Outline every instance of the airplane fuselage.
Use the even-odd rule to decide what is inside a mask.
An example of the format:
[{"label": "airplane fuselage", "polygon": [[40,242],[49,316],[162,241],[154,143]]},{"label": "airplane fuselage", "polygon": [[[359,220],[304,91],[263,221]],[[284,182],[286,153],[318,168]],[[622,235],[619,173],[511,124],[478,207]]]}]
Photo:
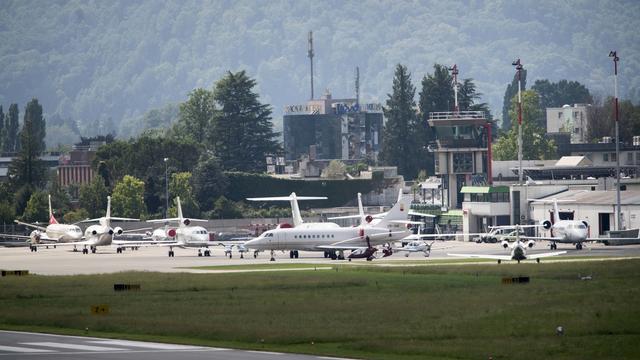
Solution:
[{"label": "airplane fuselage", "polygon": [[370,245],[374,246],[398,240],[407,235],[403,234],[394,233],[387,228],[367,227],[355,227],[343,228],[333,223],[317,223],[313,224],[306,224],[293,228],[280,228],[267,231],[258,237],[245,243],[246,248],[262,251],[267,250],[290,250],[313,251],[327,251],[320,246],[332,246],[339,242],[339,246],[360,246],[364,247],[368,246],[366,240],[367,235],[387,233],[389,234],[382,237],[378,236],[370,238]]},{"label": "airplane fuselage", "polygon": [[46,236],[51,239],[58,239],[56,240],[61,243],[70,242],[74,242],[82,240],[82,233],[81,229],[77,225],[57,224],[51,224],[46,227]]},{"label": "airplane fuselage", "polygon": [[209,236],[208,232],[204,227],[198,226],[184,226],[176,229],[176,234],[175,239],[177,243],[176,246],[183,247],[206,247],[210,245],[214,245],[215,244],[209,241]]},{"label": "airplane fuselage", "polygon": [[588,230],[586,226],[583,222],[579,221],[571,220],[560,220],[552,226],[553,235],[559,239],[554,242],[565,243],[580,243],[586,241],[588,234]]},{"label": "airplane fuselage", "polygon": [[114,230],[109,226],[101,224],[91,225],[85,229],[85,241],[88,243],[86,244],[94,247],[97,246],[107,246],[112,244]]}]

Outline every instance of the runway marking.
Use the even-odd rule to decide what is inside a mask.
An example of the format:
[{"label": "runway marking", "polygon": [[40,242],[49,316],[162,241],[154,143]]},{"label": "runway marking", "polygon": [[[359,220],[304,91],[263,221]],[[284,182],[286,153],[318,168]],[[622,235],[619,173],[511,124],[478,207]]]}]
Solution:
[{"label": "runway marking", "polygon": [[[88,342],[100,345],[130,346],[134,347],[138,347],[154,349],[167,350],[188,350],[201,349],[202,347],[183,345],[166,344],[160,343],[146,342],[123,340],[93,340]],[[219,350],[227,350],[222,348],[213,348]]]},{"label": "runway marking", "polygon": [[90,351],[126,351],[129,349],[120,348],[106,347],[75,344],[66,343],[48,342],[31,342],[27,343],[20,343],[26,345],[38,346],[58,348],[65,349],[79,350]]},{"label": "runway marking", "polygon": [[0,345],[0,351],[18,352],[23,353],[38,353],[47,352],[45,353],[55,352],[55,350],[30,348],[22,347],[6,346]]},{"label": "runway marking", "polygon": [[283,353],[278,352],[262,351],[248,350],[245,352],[259,354],[278,355],[286,355]]}]

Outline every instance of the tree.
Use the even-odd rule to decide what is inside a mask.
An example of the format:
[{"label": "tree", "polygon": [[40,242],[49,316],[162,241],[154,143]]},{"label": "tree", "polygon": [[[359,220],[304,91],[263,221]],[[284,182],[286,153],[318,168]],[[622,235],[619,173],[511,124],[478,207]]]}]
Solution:
[{"label": "tree", "polygon": [[[530,90],[522,92],[522,117],[523,159],[533,160],[534,159],[551,159],[555,157],[556,149],[554,142],[545,138],[546,130],[537,125],[533,120],[540,116],[539,97],[535,91]],[[516,122],[507,133],[504,133],[493,146],[493,157],[497,160],[516,160],[518,152],[517,146],[518,130],[518,123]],[[518,103],[517,95],[512,101],[509,116],[513,119],[517,119]]]},{"label": "tree", "polygon": [[81,207],[85,209],[91,218],[96,218],[104,216],[107,203],[107,197],[109,193],[101,176],[95,176],[93,180],[89,183],[81,186],[79,192],[79,202]]},{"label": "tree", "polygon": [[415,177],[418,173],[421,160],[422,141],[411,134],[420,134],[422,128],[415,111],[415,88],[411,83],[410,74],[405,66],[398,64],[396,68],[393,83],[392,93],[388,95],[384,112],[387,121],[384,125],[382,147],[379,157],[384,164],[398,166],[398,172],[409,178]]},{"label": "tree", "polygon": [[[180,197],[182,209],[184,216],[188,216],[195,217],[200,215],[200,210],[195,198],[193,189],[191,184],[192,172],[179,172],[171,174],[171,180],[169,183],[169,192],[172,197]],[[170,217],[177,216],[177,208],[173,205],[169,210]]]},{"label": "tree", "polygon": [[323,177],[331,179],[344,179],[347,169],[345,165],[342,161],[338,160],[331,160],[328,166],[324,169],[323,173]]},{"label": "tree", "polygon": [[187,139],[211,149],[210,139],[209,135],[214,125],[214,115],[216,111],[215,106],[214,95],[212,91],[201,88],[197,88],[190,92],[188,100],[179,106],[178,120],[173,129],[175,134],[180,138]]},{"label": "tree", "polygon": [[65,189],[61,187],[57,177],[54,177],[49,188],[49,194],[51,195],[51,199],[54,215],[59,216],[66,213],[70,210],[71,206],[71,201],[69,195]]},{"label": "tree", "polygon": [[215,201],[215,205],[213,210],[211,213],[211,217],[220,219],[225,218],[242,218],[242,213],[241,209],[237,205],[237,204],[223,196],[221,196]]},{"label": "tree", "polygon": [[219,160],[212,155],[207,153],[202,156],[197,165],[193,171],[193,175],[191,180],[196,198],[202,210],[209,210],[213,208],[215,200],[224,193],[229,183],[228,179],[222,170]]},{"label": "tree", "polygon": [[46,123],[42,115],[42,107],[34,97],[27,105],[25,109],[24,120],[23,126],[20,132],[20,149],[17,157],[11,163],[9,169],[9,177],[11,182],[15,189],[25,186],[36,188],[40,187],[46,183],[46,166],[40,158],[45,149],[45,141],[44,143]]},{"label": "tree", "polygon": [[4,152],[14,152],[18,151],[18,142],[19,120],[19,112],[17,104],[10,104],[8,115],[5,119],[5,137],[6,141],[4,144]]},{"label": "tree", "polygon": [[[512,119],[509,111],[513,97],[518,95],[518,76],[516,72],[511,83],[507,86],[503,100],[502,119],[502,124],[501,129],[506,132],[512,128]],[[521,89],[523,92],[526,88],[527,69],[523,69],[521,72]]]},{"label": "tree", "polygon": [[75,223],[89,218],[89,214],[86,209],[80,208],[75,210],[66,212],[63,217],[63,219],[64,223],[69,224]]},{"label": "tree", "polygon": [[437,112],[452,111],[454,103],[454,91],[452,85],[453,79],[446,66],[439,64],[434,64],[434,70],[433,74],[427,74],[422,80],[422,89],[419,96],[420,96],[419,104],[421,113],[425,122],[430,112]]},{"label": "tree", "polygon": [[593,98],[587,88],[578,82],[574,81],[561,80],[557,83],[553,83],[545,79],[543,80],[536,80],[531,89],[537,92],[540,98],[540,107],[542,112],[540,117],[537,121],[539,126],[546,128],[546,109],[552,107],[560,107],[566,104],[570,105],[578,103],[583,103],[588,104],[593,102]]},{"label": "tree", "polygon": [[225,170],[251,172],[264,172],[266,168],[266,155],[280,153],[281,148],[276,139],[278,134],[273,131],[273,125],[271,121],[271,110],[269,105],[260,103],[257,94],[252,90],[256,85],[256,81],[248,77],[244,70],[236,73],[228,72],[226,76],[217,82],[214,91],[214,98],[219,106],[220,110],[216,112],[212,135],[213,147]]},{"label": "tree", "polygon": [[138,218],[144,216],[146,208],[144,202],[144,182],[130,175],[125,175],[122,180],[115,185],[112,196],[112,201],[113,213],[123,217]]},{"label": "tree", "polygon": [[34,191],[31,195],[23,214],[22,219],[27,222],[42,222],[47,223],[49,218],[48,215],[48,198],[46,193],[42,191]]}]

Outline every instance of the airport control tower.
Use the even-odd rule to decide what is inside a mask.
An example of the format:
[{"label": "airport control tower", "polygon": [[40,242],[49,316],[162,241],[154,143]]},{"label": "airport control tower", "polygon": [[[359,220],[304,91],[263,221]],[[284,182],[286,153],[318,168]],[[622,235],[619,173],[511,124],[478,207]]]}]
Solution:
[{"label": "airport control tower", "polygon": [[465,196],[459,192],[463,186],[476,186],[487,185],[491,183],[490,154],[491,123],[486,119],[483,111],[455,111],[451,112],[430,112],[428,123],[434,129],[436,140],[428,147],[434,152],[435,174],[442,178],[443,204],[449,208],[461,208]]}]

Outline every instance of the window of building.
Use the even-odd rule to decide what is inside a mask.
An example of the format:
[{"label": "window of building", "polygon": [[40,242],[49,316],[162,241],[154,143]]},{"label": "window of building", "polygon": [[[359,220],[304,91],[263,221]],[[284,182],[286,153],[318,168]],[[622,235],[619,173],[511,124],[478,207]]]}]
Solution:
[{"label": "window of building", "polygon": [[434,169],[436,173],[440,173],[439,162],[439,157],[437,153],[434,160]]},{"label": "window of building", "polygon": [[604,162],[608,162],[609,160],[609,155],[608,153],[604,153],[603,156],[603,160]]},{"label": "window of building", "polygon": [[453,153],[453,173],[469,173],[473,172],[473,160],[472,153]]},{"label": "window of building", "polygon": [[634,153],[631,152],[627,153],[627,164],[631,165],[632,163],[633,165],[633,154]]},{"label": "window of building", "polygon": [[612,162],[615,161],[616,161],[616,153],[611,153],[610,158]]}]

